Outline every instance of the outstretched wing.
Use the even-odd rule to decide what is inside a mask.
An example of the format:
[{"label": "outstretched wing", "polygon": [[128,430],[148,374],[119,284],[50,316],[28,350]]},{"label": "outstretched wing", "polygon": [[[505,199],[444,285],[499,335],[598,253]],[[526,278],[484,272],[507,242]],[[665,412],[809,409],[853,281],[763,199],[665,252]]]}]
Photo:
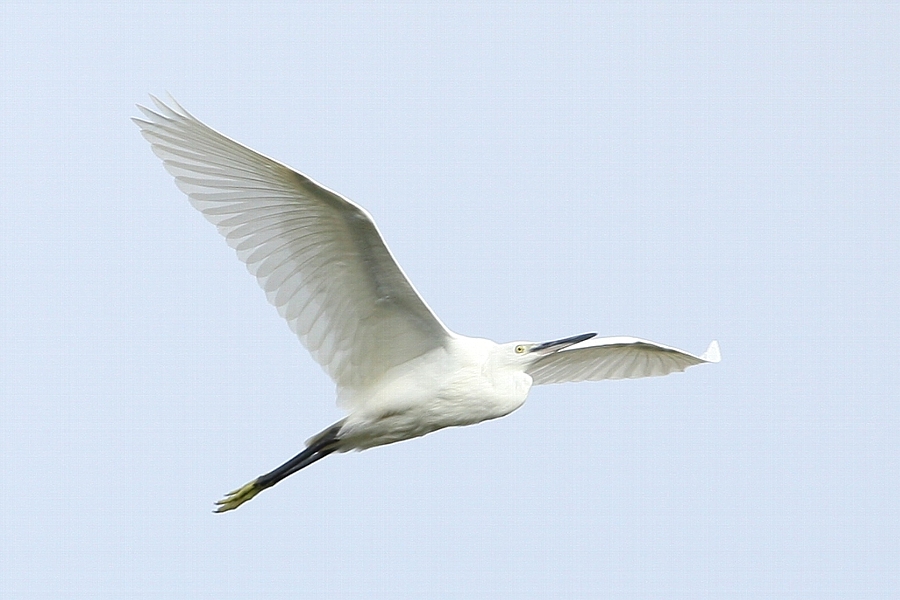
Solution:
[{"label": "outstretched wing", "polygon": [[369,383],[391,368],[443,345],[451,335],[417,293],[388,250],[369,214],[361,207],[299,173],[236,142],[203,124],[173,101],[174,109],[154,98],[156,111],[138,106],[147,119],[133,119],[193,205],[220,231],[265,291],[268,298],[308,350],[339,386],[352,387]]},{"label": "outstretched wing", "polygon": [[632,337],[608,337],[604,338],[594,338],[540,358],[529,367],[527,373],[532,376],[534,385],[612,379],[621,379],[660,376],[683,371],[689,366],[721,360],[718,343],[713,341],[703,355],[698,356],[670,347]]}]

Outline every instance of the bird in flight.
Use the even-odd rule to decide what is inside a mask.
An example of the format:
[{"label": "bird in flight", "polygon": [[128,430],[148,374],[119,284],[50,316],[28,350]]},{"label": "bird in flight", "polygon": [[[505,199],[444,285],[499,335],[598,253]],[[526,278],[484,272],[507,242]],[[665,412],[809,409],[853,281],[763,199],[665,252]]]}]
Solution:
[{"label": "bird in flight", "polygon": [[599,337],[593,332],[545,342],[516,341],[502,344],[452,333],[432,312],[395,261],[367,210],[306,176],[211,129],[171,99],[170,106],[151,96],[156,110],[138,106],[145,117],[133,119],[191,204],[214,224],[257,280],[269,299],[313,357],[336,383],[337,402],[347,416],[307,440],[305,449],[275,470],[260,476],[217,502],[216,513],[233,510],[276,483],[334,452],[360,450],[422,436],[445,427],[469,425],[507,415],[523,405],[532,385],[658,376],[681,371],[692,365],[720,361],[719,346],[714,340],[701,356],[633,337]]}]

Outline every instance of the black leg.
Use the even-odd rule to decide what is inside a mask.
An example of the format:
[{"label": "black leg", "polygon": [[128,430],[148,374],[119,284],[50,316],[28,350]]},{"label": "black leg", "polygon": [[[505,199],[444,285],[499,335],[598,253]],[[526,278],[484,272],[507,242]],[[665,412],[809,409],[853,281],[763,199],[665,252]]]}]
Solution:
[{"label": "black leg", "polygon": [[261,476],[244,486],[230,493],[224,499],[215,503],[220,507],[214,512],[225,512],[236,508],[256,495],[263,490],[273,486],[283,479],[336,451],[339,447],[340,440],[338,436],[343,421],[337,423],[319,434],[314,438],[306,449],[282,465],[270,472]]},{"label": "black leg", "polygon": [[291,475],[328,455],[336,450],[334,447],[321,449],[313,446],[306,449],[282,465],[272,471],[257,478],[256,482],[259,487],[264,489],[274,485],[283,479]]}]

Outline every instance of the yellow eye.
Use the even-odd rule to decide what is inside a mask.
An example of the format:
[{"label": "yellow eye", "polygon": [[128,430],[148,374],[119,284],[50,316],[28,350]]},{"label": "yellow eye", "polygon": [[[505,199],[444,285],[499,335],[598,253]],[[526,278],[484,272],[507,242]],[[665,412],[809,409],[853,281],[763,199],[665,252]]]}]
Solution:
[{"label": "yellow eye", "polygon": [[525,346],[523,345],[518,345],[517,347],[516,345],[515,351],[517,354],[521,354],[525,352],[526,350]]}]

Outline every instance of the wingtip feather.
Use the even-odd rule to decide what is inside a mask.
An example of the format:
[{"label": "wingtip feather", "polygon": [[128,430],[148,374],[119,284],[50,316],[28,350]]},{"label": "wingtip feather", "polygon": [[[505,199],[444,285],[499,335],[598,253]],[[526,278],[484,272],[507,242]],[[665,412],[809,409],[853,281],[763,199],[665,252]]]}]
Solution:
[{"label": "wingtip feather", "polygon": [[713,363],[717,363],[721,361],[721,355],[719,346],[718,342],[714,339],[709,345],[705,352],[701,355],[701,359],[707,362]]}]

